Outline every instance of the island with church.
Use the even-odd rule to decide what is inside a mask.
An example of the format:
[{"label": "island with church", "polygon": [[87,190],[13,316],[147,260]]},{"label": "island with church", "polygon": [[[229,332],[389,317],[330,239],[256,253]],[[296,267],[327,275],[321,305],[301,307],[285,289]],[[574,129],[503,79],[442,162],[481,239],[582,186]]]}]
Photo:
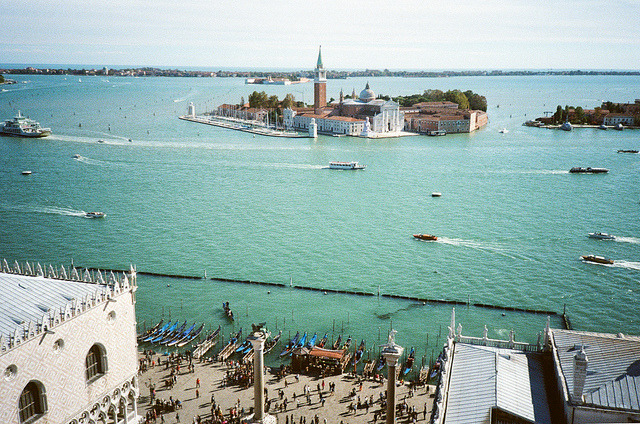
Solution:
[{"label": "island with church", "polygon": [[324,67],[320,47],[315,72],[313,106],[296,101],[292,94],[287,94],[281,102],[275,95],[269,97],[265,92],[253,92],[246,104],[243,97],[239,104],[222,104],[212,111],[196,116],[193,104],[189,105],[188,114],[181,119],[270,136],[291,137],[315,137],[319,134],[371,138],[381,138],[398,137],[418,134],[443,135],[450,133],[470,133],[486,125],[488,121],[486,98],[470,91],[451,90],[445,93],[439,90],[427,90],[422,94],[401,97],[377,96],[368,82],[357,96],[355,88],[349,96],[341,90],[337,100],[331,99],[327,103],[327,72]]}]

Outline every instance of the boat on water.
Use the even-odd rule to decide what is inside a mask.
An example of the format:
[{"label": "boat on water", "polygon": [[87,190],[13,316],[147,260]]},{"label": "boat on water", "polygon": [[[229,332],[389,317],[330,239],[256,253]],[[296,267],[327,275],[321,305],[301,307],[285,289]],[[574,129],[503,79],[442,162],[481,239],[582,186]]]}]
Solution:
[{"label": "boat on water", "polygon": [[80,154],[76,154],[72,157],[75,159],[81,159],[81,155]]},{"label": "boat on water", "polygon": [[172,334],[178,326],[179,322],[177,321],[174,323],[168,328],[154,336],[154,337],[143,340],[151,343],[155,343],[159,342],[164,339],[167,335]]},{"label": "boat on water", "polygon": [[86,212],[84,216],[86,217],[84,218],[102,218],[106,217],[106,214],[103,212],[93,211],[95,212]]},{"label": "boat on water", "polygon": [[588,262],[592,262],[602,264],[614,264],[614,260],[601,256],[593,255],[584,255],[580,257],[585,261]]},{"label": "boat on water", "polygon": [[171,325],[171,319],[170,321],[163,325],[161,328],[154,331],[150,334],[146,336],[143,336],[142,341],[145,342],[149,342],[153,339],[161,334],[163,334]]},{"label": "boat on water", "polygon": [[421,234],[413,234],[413,237],[419,240],[434,241],[438,239],[438,237],[434,235],[429,234],[425,234],[419,233]]},{"label": "boat on water", "polygon": [[427,131],[427,136],[444,136],[447,134],[445,130],[431,130]]},{"label": "boat on water", "polygon": [[443,195],[439,192],[432,192],[431,196],[434,197],[440,197]]},{"label": "boat on water", "polygon": [[18,111],[18,115],[12,119],[6,120],[3,125],[0,126],[0,134],[11,136],[33,138],[45,137],[51,134],[51,128],[44,128],[37,122],[21,115],[21,111]]},{"label": "boat on water", "polygon": [[349,348],[352,341],[352,337],[350,336],[349,336],[346,341],[342,347],[343,350],[347,350]]},{"label": "boat on water", "polygon": [[300,336],[299,330],[295,335],[285,347],[281,353],[280,352],[280,357],[283,357],[289,354],[290,352],[297,343],[298,339]]},{"label": "boat on water", "polygon": [[201,333],[204,328],[205,324],[203,322],[200,327],[190,334],[184,337],[175,344],[176,347],[182,347],[184,346],[196,338]]},{"label": "boat on water", "polygon": [[568,122],[564,122],[559,128],[562,130],[567,131],[571,131],[573,129],[572,125]]},{"label": "boat on water", "polygon": [[317,333],[314,333],[314,334],[307,344],[306,347],[309,349],[313,348],[315,345],[317,338]]},{"label": "boat on water", "polygon": [[597,232],[593,232],[595,233],[590,233],[589,232],[588,237],[593,239],[610,240],[614,240],[616,236],[607,233]]},{"label": "boat on water", "polygon": [[329,163],[329,169],[350,170],[360,170],[365,169],[366,165],[362,165],[357,162],[346,162],[334,161]]},{"label": "boat on water", "polygon": [[270,352],[277,344],[281,338],[282,334],[282,330],[280,330],[278,334],[276,336],[269,340],[265,343],[264,354],[266,354]]},{"label": "boat on water", "polygon": [[340,346],[342,339],[342,335],[339,335],[336,341],[334,342],[332,346],[332,350],[338,350],[338,349]]},{"label": "boat on water", "polygon": [[408,374],[411,370],[413,366],[415,358],[415,351],[414,347],[412,347],[406,360],[405,364],[403,368],[403,375],[404,375]]},{"label": "boat on water", "polygon": [[31,175],[32,173],[32,171],[28,170],[24,170],[26,171],[22,171],[22,175]]},{"label": "boat on water", "polygon": [[606,168],[595,168],[589,167],[585,168],[581,167],[573,167],[568,171],[571,173],[588,173],[593,174],[604,173],[608,173],[609,170]]},{"label": "boat on water", "polygon": [[195,328],[196,324],[194,321],[194,324],[186,330],[183,331],[177,334],[171,339],[165,342],[166,346],[171,347],[169,346],[173,346],[185,337],[187,337]]},{"label": "boat on water", "polygon": [[156,325],[138,336],[137,339],[140,341],[149,336],[155,332],[160,328],[164,321],[164,319],[161,319]]},{"label": "boat on water", "polygon": [[620,149],[616,152],[619,153],[629,153],[636,154],[640,152],[639,150],[631,149]]},{"label": "boat on water", "polygon": [[320,340],[317,345],[320,348],[324,348],[325,345],[328,339],[328,333],[325,333],[325,334]]},{"label": "boat on water", "polygon": [[234,317],[229,305],[229,302],[223,302],[223,309],[226,316],[232,321],[234,321]]},{"label": "boat on water", "polygon": [[624,126],[620,123],[616,124],[613,128],[616,130],[620,131],[624,130]]},{"label": "boat on water", "polygon": [[362,359],[365,349],[366,343],[364,339],[363,339],[355,353],[352,363],[354,365],[355,365]]},{"label": "boat on water", "polygon": [[499,133],[505,134],[509,132],[510,131],[505,128],[501,128],[503,129],[499,130]]},{"label": "boat on water", "polygon": [[375,368],[377,372],[379,372],[383,369],[386,364],[386,360],[385,360],[384,356],[381,355],[377,363],[376,368]]}]

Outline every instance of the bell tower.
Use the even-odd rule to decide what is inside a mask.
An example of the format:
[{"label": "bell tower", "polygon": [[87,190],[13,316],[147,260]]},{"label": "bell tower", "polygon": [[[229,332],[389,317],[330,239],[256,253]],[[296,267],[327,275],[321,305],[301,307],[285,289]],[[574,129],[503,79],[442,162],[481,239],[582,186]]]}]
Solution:
[{"label": "bell tower", "polygon": [[321,45],[319,51],[316,69],[315,68],[314,90],[314,109],[316,112],[327,105],[326,100],[326,72],[323,66],[321,55]]}]

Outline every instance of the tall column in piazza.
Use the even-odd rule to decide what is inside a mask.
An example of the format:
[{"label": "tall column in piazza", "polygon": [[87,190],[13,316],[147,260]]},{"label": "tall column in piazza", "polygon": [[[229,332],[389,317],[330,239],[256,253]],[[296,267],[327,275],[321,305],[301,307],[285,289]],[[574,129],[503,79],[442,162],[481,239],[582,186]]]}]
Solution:
[{"label": "tall column in piazza", "polygon": [[247,423],[254,423],[273,424],[277,423],[276,417],[271,415],[265,414],[264,409],[264,361],[263,359],[265,342],[270,335],[264,328],[265,322],[257,325],[252,325],[253,329],[252,333],[248,338],[252,345],[254,350],[254,414],[242,420]]},{"label": "tall column in piazza", "polygon": [[395,394],[396,382],[396,365],[404,350],[405,349],[395,343],[395,337],[396,331],[392,329],[390,332],[389,337],[388,344],[381,346],[383,347],[382,354],[386,361],[388,369],[387,401],[386,424],[395,424],[396,412],[396,398]]},{"label": "tall column in piazza", "polygon": [[323,66],[321,55],[321,45],[319,51],[316,69],[315,68],[314,90],[314,110],[317,114],[319,110],[327,105],[326,98],[326,71]]}]

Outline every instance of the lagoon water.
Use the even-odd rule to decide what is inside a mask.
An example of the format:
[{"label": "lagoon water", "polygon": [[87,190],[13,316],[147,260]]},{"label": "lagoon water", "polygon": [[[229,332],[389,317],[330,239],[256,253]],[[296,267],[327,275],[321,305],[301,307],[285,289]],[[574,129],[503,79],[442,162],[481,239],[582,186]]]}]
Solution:
[{"label": "lagoon water", "polygon": [[[12,260],[123,269],[133,263],[142,271],[265,281],[288,285],[387,293],[559,311],[565,307],[575,329],[639,334],[640,319],[640,155],[615,153],[619,149],[640,149],[640,132],[582,129],[566,132],[524,127],[520,124],[564,104],[593,108],[605,100],[624,102],[640,98],[640,78],[615,76],[483,77],[426,79],[374,78],[369,81],[375,93],[405,95],[433,88],[472,90],[488,97],[490,124],[474,134],[371,140],[320,136],[317,140],[268,138],[177,120],[192,101],[199,112],[225,102],[238,102],[256,89],[282,97],[288,92],[311,103],[313,84],[289,86],[251,86],[241,79],[26,76],[0,91],[0,118],[8,119],[20,111],[54,130],[52,137],[36,140],[0,137],[0,256]],[[450,320],[451,307],[378,297],[364,297],[211,281],[138,276],[137,313],[140,330],[163,317],[223,325],[224,334],[261,320],[287,337],[299,331],[366,338],[369,346],[382,344],[391,325],[399,331],[397,341],[427,360],[439,351]],[[459,306],[455,312],[465,334],[480,336],[486,323],[490,337],[506,338],[512,328],[518,340],[535,342],[547,316]],[[329,80],[328,96],[361,91],[368,79]],[[331,160],[358,161],[367,165],[366,171],[352,172],[325,169]],[[607,175],[574,175],[567,172],[573,166],[608,167]],[[613,266],[582,263],[580,254],[598,254],[617,260]],[[590,240],[586,233],[603,230],[620,237],[615,241]],[[418,242],[410,236],[417,231],[439,235],[438,242]],[[221,302],[230,301],[237,322],[225,322]],[[84,219],[83,211],[105,211],[106,220]],[[442,198],[431,198],[433,191],[443,192]]]}]

